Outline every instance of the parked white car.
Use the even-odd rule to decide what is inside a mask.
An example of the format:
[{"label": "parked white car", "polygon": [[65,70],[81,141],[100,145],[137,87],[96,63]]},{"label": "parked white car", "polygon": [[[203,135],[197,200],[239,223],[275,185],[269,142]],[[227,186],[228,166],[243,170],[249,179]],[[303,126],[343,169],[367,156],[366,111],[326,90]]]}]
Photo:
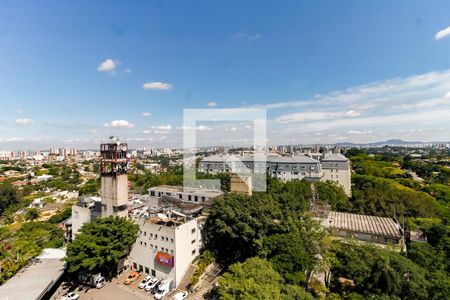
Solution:
[{"label": "parked white car", "polygon": [[74,292],[70,292],[65,296],[60,299],[63,300],[75,300],[79,299],[80,296]]},{"label": "parked white car", "polygon": [[159,282],[159,280],[155,278],[151,278],[147,283],[145,287],[145,290],[148,292],[152,290]]},{"label": "parked white car", "polygon": [[171,299],[176,300],[183,300],[187,298],[188,294],[189,293],[185,291],[181,291],[177,293],[173,296],[173,298]]},{"label": "parked white car", "polygon": [[142,280],[138,286],[138,288],[142,289],[145,288],[146,284],[152,279],[152,277],[148,275],[149,276],[147,276]]}]

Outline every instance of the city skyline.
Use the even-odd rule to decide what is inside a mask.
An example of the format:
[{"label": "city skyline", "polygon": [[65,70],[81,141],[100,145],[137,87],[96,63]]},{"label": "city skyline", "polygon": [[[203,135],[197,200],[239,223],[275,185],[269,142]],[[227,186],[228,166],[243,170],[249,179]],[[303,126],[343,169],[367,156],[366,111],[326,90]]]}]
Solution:
[{"label": "city skyline", "polygon": [[[1,1],[0,6],[0,94],[2,110],[0,121],[0,150],[46,148],[61,146],[80,149],[95,148],[99,141],[113,134],[126,139],[132,147],[178,147],[182,145],[183,108],[267,108],[268,144],[326,144],[347,142],[366,143],[398,138],[411,141],[448,141],[450,134],[450,60],[450,22],[445,13],[450,7],[450,3],[443,1],[424,3],[373,3],[362,5],[355,1],[343,3],[299,3],[290,0],[280,5],[266,0],[258,4],[234,2],[224,4],[199,1],[184,3],[171,1],[139,2],[132,7],[122,3],[75,1],[53,2],[49,6],[35,3]],[[251,139],[252,127],[247,123],[223,123],[205,122],[196,126],[204,145],[245,144]]]}]

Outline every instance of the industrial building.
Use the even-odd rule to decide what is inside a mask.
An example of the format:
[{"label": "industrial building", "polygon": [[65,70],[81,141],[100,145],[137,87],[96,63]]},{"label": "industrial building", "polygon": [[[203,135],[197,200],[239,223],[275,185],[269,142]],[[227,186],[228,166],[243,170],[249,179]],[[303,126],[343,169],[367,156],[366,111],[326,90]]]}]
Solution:
[{"label": "industrial building", "polygon": [[210,201],[210,200],[223,194],[223,192],[219,190],[206,189],[190,187],[174,186],[164,185],[160,185],[162,186],[153,187],[148,190],[150,197],[154,199],[157,199],[163,196],[172,197],[183,201],[199,203],[204,203]]},{"label": "industrial building", "polygon": [[95,197],[79,198],[77,204],[72,206],[72,239],[74,239],[77,233],[84,223],[92,221],[100,217],[117,216],[124,217],[128,216],[128,159],[127,154],[128,148],[127,144],[120,141],[112,136],[110,142],[100,144],[100,164],[101,186],[101,198]]},{"label": "industrial building", "polygon": [[404,247],[404,242],[403,231],[400,225],[392,218],[372,216],[340,212],[331,211],[318,218],[324,226],[330,229],[331,235],[344,238],[352,238],[363,241],[381,245],[392,245],[400,248]]},{"label": "industrial building", "polygon": [[65,268],[63,259],[66,255],[66,251],[62,249],[48,248],[43,250],[42,254],[31,260],[26,267],[21,270],[14,276],[0,286],[0,299],[15,300],[34,300],[49,299],[56,289],[60,286]]},{"label": "industrial building", "polygon": [[77,204],[72,207],[72,236],[76,239],[76,234],[84,224],[99,218],[113,215],[124,217],[130,217],[139,227],[140,233],[129,254],[126,265],[134,270],[141,271],[154,276],[161,280],[168,278],[172,279],[175,285],[179,283],[192,262],[199,254],[202,244],[202,232],[203,224],[206,218],[201,214],[204,207],[210,205],[213,199],[223,194],[223,192],[215,190],[174,186],[162,186],[150,188],[147,195],[135,197],[129,201],[128,196],[127,168],[128,162],[126,144],[115,141],[101,145],[101,158],[100,162],[101,182],[101,197],[89,197],[79,198]]},{"label": "industrial building", "polygon": [[151,275],[161,280],[170,278],[174,281],[175,287],[179,284],[193,260],[199,255],[203,243],[202,232],[203,224],[206,218],[201,215],[202,206],[197,204],[182,202],[180,200],[164,198],[164,204],[161,208],[153,209],[145,205],[132,211],[131,216],[139,226],[140,231],[137,239],[131,250],[129,257],[129,263],[132,269]]},{"label": "industrial building", "polygon": [[305,179],[311,181],[322,181],[331,180],[342,186],[347,195],[351,197],[351,170],[350,161],[344,156],[340,154],[326,154],[320,156],[320,160],[312,158],[306,155],[290,156],[280,156],[270,155],[266,157],[266,161],[258,157],[250,155],[241,156],[231,155],[216,155],[204,158],[199,164],[198,171],[204,173],[216,174],[219,173],[256,174],[266,174],[272,177],[284,181]]}]

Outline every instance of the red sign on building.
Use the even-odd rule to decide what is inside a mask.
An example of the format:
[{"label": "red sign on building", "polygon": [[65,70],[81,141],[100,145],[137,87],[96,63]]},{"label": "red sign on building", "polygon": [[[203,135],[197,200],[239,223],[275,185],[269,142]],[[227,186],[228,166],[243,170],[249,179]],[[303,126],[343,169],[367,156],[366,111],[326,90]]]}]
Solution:
[{"label": "red sign on building", "polygon": [[157,252],[155,259],[157,263],[158,263],[164,266],[172,268],[174,264],[174,256],[163,252]]}]

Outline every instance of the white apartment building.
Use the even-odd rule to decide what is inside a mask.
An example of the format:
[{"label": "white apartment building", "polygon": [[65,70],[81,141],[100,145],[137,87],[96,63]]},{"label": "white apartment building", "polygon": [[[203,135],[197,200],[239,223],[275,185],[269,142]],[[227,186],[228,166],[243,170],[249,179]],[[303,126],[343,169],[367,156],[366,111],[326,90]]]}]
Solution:
[{"label": "white apartment building", "polygon": [[139,214],[133,213],[133,217],[139,226],[140,230],[139,235],[131,250],[129,257],[129,263],[132,269],[151,275],[161,280],[171,278],[177,287],[193,260],[198,256],[202,245],[202,226],[206,218],[202,216],[197,217],[187,216],[178,211],[149,210],[145,209]]},{"label": "white apartment building", "polygon": [[347,196],[351,196],[351,170],[349,161],[344,155],[340,154],[332,154],[322,158],[322,169],[323,175],[322,180],[325,181],[329,180],[335,182],[343,187],[345,192]]},{"label": "white apartment building", "polygon": [[220,173],[242,173],[265,174],[283,181],[295,180],[324,181],[331,180],[342,186],[347,195],[351,197],[351,170],[350,161],[344,156],[340,154],[321,154],[314,156],[320,159],[312,158],[306,155],[288,156],[282,156],[268,155],[266,162],[256,159],[251,155],[240,156],[232,155],[216,155],[204,158],[199,164],[198,169],[199,172],[215,174]]}]

